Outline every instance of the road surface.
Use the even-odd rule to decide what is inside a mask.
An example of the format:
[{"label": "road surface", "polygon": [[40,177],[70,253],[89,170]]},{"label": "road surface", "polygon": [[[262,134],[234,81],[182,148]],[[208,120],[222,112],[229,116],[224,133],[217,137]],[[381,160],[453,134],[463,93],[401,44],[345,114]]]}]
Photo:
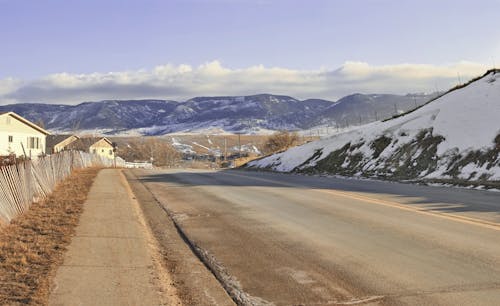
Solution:
[{"label": "road surface", "polygon": [[165,170],[134,170],[136,174],[153,194],[172,214],[184,233],[212,262],[229,283],[256,304],[300,305],[500,305],[500,193],[453,188],[419,186],[386,182],[239,171]]}]

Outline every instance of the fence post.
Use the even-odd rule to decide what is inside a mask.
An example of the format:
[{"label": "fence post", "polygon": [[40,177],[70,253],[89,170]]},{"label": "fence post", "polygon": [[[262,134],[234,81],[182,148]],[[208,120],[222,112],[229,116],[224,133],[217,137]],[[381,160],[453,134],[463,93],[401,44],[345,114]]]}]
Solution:
[{"label": "fence post", "polygon": [[65,151],[42,157],[35,160],[29,160],[20,164],[5,166],[0,166],[0,224],[8,223],[14,218],[28,209],[32,203],[46,197],[54,190],[55,186],[70,175],[75,169],[96,166],[109,166],[114,163],[110,160],[108,161],[89,153],[77,151]]}]

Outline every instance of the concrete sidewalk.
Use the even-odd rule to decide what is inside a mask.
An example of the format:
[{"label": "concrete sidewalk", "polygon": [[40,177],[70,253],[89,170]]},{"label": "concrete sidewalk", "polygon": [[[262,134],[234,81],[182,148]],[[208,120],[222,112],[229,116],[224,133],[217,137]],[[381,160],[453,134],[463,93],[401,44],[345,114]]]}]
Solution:
[{"label": "concrete sidewalk", "polygon": [[55,286],[51,292],[49,305],[160,305],[165,303],[160,291],[165,292],[165,288],[161,288],[151,248],[151,242],[144,224],[138,203],[134,200],[126,181],[119,169],[105,169],[99,173],[89,193],[80,222],[65,257],[63,265],[59,267],[55,279]]}]

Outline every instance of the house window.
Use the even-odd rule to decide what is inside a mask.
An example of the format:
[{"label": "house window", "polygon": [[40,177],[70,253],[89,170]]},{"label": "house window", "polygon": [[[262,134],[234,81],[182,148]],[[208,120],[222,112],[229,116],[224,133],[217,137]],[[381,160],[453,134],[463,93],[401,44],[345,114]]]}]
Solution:
[{"label": "house window", "polygon": [[8,142],[11,143],[13,142],[13,137],[14,136],[10,135],[8,137]]},{"label": "house window", "polygon": [[109,150],[109,155],[112,155],[113,154],[113,150]]},{"label": "house window", "polygon": [[40,139],[37,137],[28,137],[27,142],[28,149],[39,149],[40,147]]},{"label": "house window", "polygon": [[96,149],[93,149],[93,154],[96,154]]},{"label": "house window", "polygon": [[101,153],[104,153],[105,150],[103,149],[102,148]]}]

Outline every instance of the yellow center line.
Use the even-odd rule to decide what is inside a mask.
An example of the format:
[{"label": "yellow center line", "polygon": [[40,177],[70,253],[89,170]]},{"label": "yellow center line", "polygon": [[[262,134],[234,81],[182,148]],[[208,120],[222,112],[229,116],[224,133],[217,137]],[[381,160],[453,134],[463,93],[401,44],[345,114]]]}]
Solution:
[{"label": "yellow center line", "polygon": [[[429,211],[424,208],[421,208],[410,206],[396,202],[387,200],[378,199],[362,195],[355,192],[348,192],[330,189],[310,189],[314,191],[333,195],[361,201],[368,203],[389,207],[396,208],[407,211],[414,212],[419,214],[431,216],[463,223],[482,227],[495,230],[500,230],[500,224],[498,223],[488,221],[470,217],[447,213],[434,211]],[[304,188],[306,186],[289,183],[286,183],[274,180],[254,177],[231,173],[232,174],[226,173],[226,175],[241,177],[290,187]]]}]

